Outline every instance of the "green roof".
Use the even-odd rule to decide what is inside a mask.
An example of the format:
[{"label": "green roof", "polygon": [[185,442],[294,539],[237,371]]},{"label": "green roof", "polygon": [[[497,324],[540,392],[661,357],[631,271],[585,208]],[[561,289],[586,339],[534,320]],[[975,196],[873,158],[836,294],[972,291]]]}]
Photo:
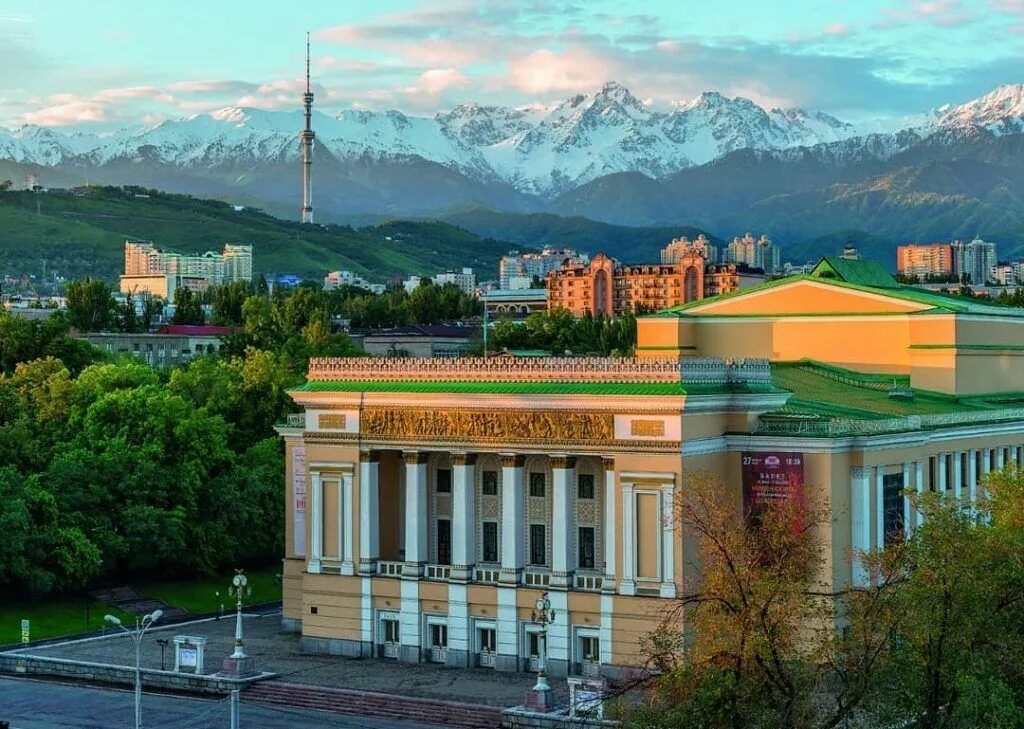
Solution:
[{"label": "green roof", "polygon": [[889,392],[893,387],[909,390],[909,376],[867,375],[810,361],[795,363],[772,364],[772,378],[776,385],[794,394],[783,410],[790,412],[869,419],[876,419],[928,413],[948,413],[980,408],[957,401],[955,397],[933,392],[916,390],[914,401],[889,398]]},{"label": "green roof", "polygon": [[666,395],[682,395],[686,393],[680,383],[622,383],[550,382],[489,382],[445,381],[310,381],[293,389],[289,392],[397,392],[420,393],[487,394],[528,394],[547,395],[570,394],[601,395],[638,395],[643,396]]},{"label": "green roof", "polygon": [[900,285],[879,263],[872,261],[827,256],[822,258],[810,273],[810,277],[838,280],[848,283],[877,288],[896,288]]},{"label": "green roof", "polygon": [[[827,257],[822,259],[811,273],[778,278],[750,288],[739,290],[665,309],[647,316],[666,318],[689,315],[689,310],[713,303],[802,281],[812,281],[846,289],[866,292],[920,304],[929,308],[916,313],[925,314],[969,314],[1015,318],[1024,317],[1024,309],[981,302],[974,298],[924,289],[897,283],[878,263]],[[763,314],[746,314],[742,316],[779,316],[770,311]],[[823,312],[817,314],[823,316],[836,315],[849,312]],[[844,272],[855,280],[847,280],[839,276]],[[872,279],[876,283],[861,283]],[[695,312],[693,316],[701,316],[701,312]],[[718,316],[712,312],[707,316]]]}]

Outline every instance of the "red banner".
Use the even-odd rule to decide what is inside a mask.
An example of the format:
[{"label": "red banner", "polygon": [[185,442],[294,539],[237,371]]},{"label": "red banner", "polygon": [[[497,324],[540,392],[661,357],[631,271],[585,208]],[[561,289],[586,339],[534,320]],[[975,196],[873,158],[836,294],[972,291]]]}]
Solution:
[{"label": "red banner", "polygon": [[790,452],[743,452],[741,456],[742,460],[742,476],[745,513],[752,514],[778,501],[803,498],[804,477],[803,454]]}]

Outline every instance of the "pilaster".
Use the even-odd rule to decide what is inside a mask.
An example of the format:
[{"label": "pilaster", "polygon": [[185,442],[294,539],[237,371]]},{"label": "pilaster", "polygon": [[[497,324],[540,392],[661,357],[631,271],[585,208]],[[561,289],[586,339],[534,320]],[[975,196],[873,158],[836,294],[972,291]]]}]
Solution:
[{"label": "pilaster", "polygon": [[423,566],[428,559],[427,504],[427,453],[411,451],[403,453],[406,477],[405,482],[405,551],[405,563],[403,567],[403,577],[420,577],[423,572]]},{"label": "pilaster", "polygon": [[573,549],[575,522],[575,459],[564,455],[551,456],[552,476],[552,568],[549,586],[554,589],[568,589],[571,585],[575,562],[573,558]]},{"label": "pilaster", "polygon": [[376,575],[379,556],[379,533],[380,529],[379,510],[379,452],[363,451],[360,454],[360,536],[359,573],[363,575]]},{"label": "pilaster", "polygon": [[514,454],[501,454],[502,474],[502,527],[501,532],[502,540],[500,582],[506,584],[518,584],[524,564],[524,530],[525,508],[524,459],[522,455]]},{"label": "pilaster", "polygon": [[452,453],[451,457],[452,469],[452,553],[451,580],[456,581],[466,581],[471,580],[477,552],[477,534],[475,496],[475,455],[464,453]]}]

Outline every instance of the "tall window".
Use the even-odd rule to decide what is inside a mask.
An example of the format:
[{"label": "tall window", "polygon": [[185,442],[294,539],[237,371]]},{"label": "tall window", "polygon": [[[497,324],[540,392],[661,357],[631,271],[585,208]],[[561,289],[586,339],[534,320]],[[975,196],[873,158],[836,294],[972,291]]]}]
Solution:
[{"label": "tall window", "polygon": [[578,477],[578,491],[577,495],[579,499],[594,499],[594,476],[591,474],[580,474]]},{"label": "tall window", "polygon": [[904,488],[903,476],[901,473],[883,475],[883,504],[884,512],[883,517],[884,543],[888,545],[895,540],[896,536],[904,530],[904,524],[903,499],[902,492]]},{"label": "tall window", "polygon": [[499,561],[498,552],[498,524],[494,521],[485,521],[482,525],[482,533],[483,557],[482,561],[487,562],[495,563]]},{"label": "tall window", "polygon": [[498,494],[498,476],[497,471],[491,470],[486,470],[482,472],[482,495],[495,496]]},{"label": "tall window", "polygon": [[451,526],[451,521],[448,519],[437,519],[437,558],[438,564],[447,565],[451,563],[451,545],[452,541]]},{"label": "tall window", "polygon": [[529,482],[529,495],[532,497],[545,497],[545,474],[541,473],[531,472]]},{"label": "tall window", "polygon": [[546,529],[544,524],[531,524],[529,529],[530,543],[530,564],[536,566],[542,566],[546,565]]},{"label": "tall window", "polygon": [[578,567],[581,569],[594,569],[595,565],[595,527],[585,526],[578,527]]},{"label": "tall window", "polygon": [[451,493],[452,487],[452,473],[450,469],[438,469],[437,474],[437,493]]}]

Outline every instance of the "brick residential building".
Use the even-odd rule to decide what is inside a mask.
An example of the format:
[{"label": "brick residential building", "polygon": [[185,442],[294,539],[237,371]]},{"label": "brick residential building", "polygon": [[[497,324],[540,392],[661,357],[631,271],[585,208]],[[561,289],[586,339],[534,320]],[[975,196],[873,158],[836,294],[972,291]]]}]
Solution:
[{"label": "brick residential building", "polygon": [[627,311],[651,311],[699,300],[708,295],[724,293],[738,289],[739,279],[735,265],[709,265],[702,254],[695,249],[688,252],[675,252],[675,263],[624,265],[603,254],[598,254],[587,264],[569,262],[546,276],[548,310],[565,309],[577,316],[600,313],[609,316],[618,316]]},{"label": "brick residential building", "polygon": [[927,245],[912,244],[897,246],[897,271],[899,275],[925,278],[930,276],[943,277],[951,276],[954,272],[954,258],[952,245],[939,243]]}]

